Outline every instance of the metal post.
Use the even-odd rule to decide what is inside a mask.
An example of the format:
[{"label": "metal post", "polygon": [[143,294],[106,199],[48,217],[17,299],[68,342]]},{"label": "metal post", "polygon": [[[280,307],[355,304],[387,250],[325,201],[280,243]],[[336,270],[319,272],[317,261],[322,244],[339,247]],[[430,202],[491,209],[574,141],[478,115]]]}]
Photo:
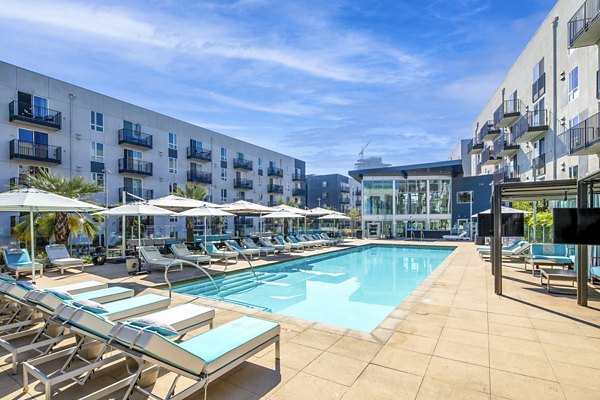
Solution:
[{"label": "metal post", "polygon": [[501,254],[502,241],[502,190],[500,185],[495,185],[494,190],[493,212],[494,230],[493,245],[494,249],[493,258],[494,277],[495,283],[495,293],[498,295],[502,295],[502,252]]},{"label": "metal post", "polygon": [[472,223],[473,207],[473,199],[474,191],[471,191],[470,194],[470,203],[469,222],[469,236],[473,241],[473,227]]},{"label": "metal post", "polygon": [[[122,257],[126,257],[126,225],[125,227],[126,217],[122,215]],[[126,202],[126,196],[127,194],[125,190],[123,190],[122,195],[122,202],[124,206]]]},{"label": "metal post", "polygon": [[32,283],[35,283],[35,247],[34,240],[35,242],[34,223],[33,212],[34,211],[30,210],[30,242],[31,251],[32,269]]},{"label": "metal post", "polygon": [[[587,282],[588,274],[588,245],[579,244],[576,246],[577,264],[577,304],[581,306],[587,307],[588,297],[588,286]],[[587,204],[587,191],[589,190],[588,183],[583,181],[578,182],[577,197],[577,204],[578,208],[586,208],[590,205]]]},{"label": "metal post", "polygon": [[557,133],[558,125],[557,121],[558,95],[558,74],[557,47],[557,37],[558,23],[559,19],[557,15],[552,23],[553,31],[553,100],[553,108],[552,113],[555,115],[550,115],[550,118],[552,118],[553,126],[553,136],[552,134],[553,142],[553,179],[557,179],[557,157],[556,153],[557,145]]}]

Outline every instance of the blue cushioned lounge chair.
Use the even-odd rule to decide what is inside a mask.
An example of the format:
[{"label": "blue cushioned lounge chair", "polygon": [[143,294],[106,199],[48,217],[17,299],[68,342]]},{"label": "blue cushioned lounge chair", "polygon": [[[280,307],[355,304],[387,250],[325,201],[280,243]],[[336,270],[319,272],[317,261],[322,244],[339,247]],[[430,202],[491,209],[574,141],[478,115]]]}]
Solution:
[{"label": "blue cushioned lounge chair", "polygon": [[31,274],[33,269],[32,267],[35,265],[35,272],[43,276],[43,264],[37,262],[33,263],[27,249],[13,248],[3,249],[5,264],[4,268],[15,275],[16,279],[18,279],[20,274]]},{"label": "blue cushioned lounge chair", "polygon": [[528,260],[532,268],[532,274],[535,274],[536,269],[541,265],[546,266],[553,266],[570,267],[574,265],[574,261],[568,254],[568,247],[564,244],[532,244],[530,249],[531,253]]}]

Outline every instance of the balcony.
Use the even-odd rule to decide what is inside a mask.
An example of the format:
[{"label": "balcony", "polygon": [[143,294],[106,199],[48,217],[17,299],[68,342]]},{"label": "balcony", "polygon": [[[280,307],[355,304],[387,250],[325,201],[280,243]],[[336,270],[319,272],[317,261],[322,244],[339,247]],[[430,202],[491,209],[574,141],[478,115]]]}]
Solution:
[{"label": "balcony", "polygon": [[270,193],[274,193],[283,194],[283,187],[282,185],[274,184],[269,184],[267,188],[267,192]]},{"label": "balcony", "polygon": [[153,190],[145,189],[130,187],[120,187],[119,190],[119,199],[122,199],[123,195],[124,192],[128,193],[139,198],[141,198],[145,200],[149,200],[153,199]]},{"label": "balcony", "polygon": [[568,32],[569,48],[577,48],[595,45],[600,39],[600,24],[598,20],[600,13],[600,0],[587,0],[577,11],[569,21],[568,24]]},{"label": "balcony", "polygon": [[486,121],[480,129],[479,134],[478,133],[480,143],[493,141],[500,135],[501,131],[498,127],[495,127],[493,121]]},{"label": "balcony", "polygon": [[500,168],[493,173],[493,180],[494,184],[505,182],[519,182],[520,180],[518,169],[509,164],[505,166]]},{"label": "balcony", "polygon": [[362,205],[362,201],[361,200],[357,200],[355,203],[356,207],[360,207]]},{"label": "balcony", "polygon": [[120,173],[133,174],[145,176],[153,176],[153,163],[144,161],[131,158],[122,158],[118,160],[118,172]]},{"label": "balcony", "polygon": [[147,134],[129,129],[120,129],[118,132],[118,144],[126,144],[142,148],[152,149],[153,145],[153,139],[152,135]]},{"label": "balcony", "polygon": [[545,135],[549,128],[550,118],[551,113],[547,110],[535,110],[533,111],[528,111],[516,124],[511,127],[511,132],[513,140],[516,143],[535,142]]},{"label": "balcony", "polygon": [[295,181],[304,181],[304,179],[301,173],[294,173],[292,176],[292,180]]},{"label": "balcony", "polygon": [[295,196],[305,196],[306,194],[306,190],[302,188],[293,188],[292,191],[292,195]]},{"label": "balcony", "polygon": [[483,151],[481,155],[481,164],[485,166],[490,166],[498,164],[502,162],[502,158],[498,156],[498,158],[493,155],[493,150],[492,148],[488,146]]},{"label": "balcony", "polygon": [[55,130],[60,130],[62,119],[61,112],[38,106],[33,106],[27,102],[19,102],[15,100],[9,103],[9,122],[17,121],[36,126],[43,126]]},{"label": "balcony", "polygon": [[480,154],[483,150],[484,146],[483,142],[479,142],[477,138],[473,138],[469,143],[468,146],[468,154],[471,155],[475,155]]},{"label": "balcony", "polygon": [[233,168],[235,169],[239,169],[251,171],[253,168],[253,162],[250,160],[245,159],[241,158],[234,158],[233,161]]},{"label": "balcony", "polygon": [[339,202],[342,205],[350,204],[350,199],[348,198],[341,198]]},{"label": "balcony", "polygon": [[569,129],[569,155],[585,155],[600,154],[600,112],[581,122],[575,126]]},{"label": "balcony", "polygon": [[187,159],[192,159],[204,162],[211,162],[212,158],[212,152],[209,150],[207,150],[199,148],[191,147],[187,147]]},{"label": "balcony", "polygon": [[188,170],[187,175],[187,180],[191,182],[198,183],[207,184],[211,184],[212,182],[212,175],[210,172],[206,172],[195,170]]},{"label": "balcony", "polygon": [[268,167],[268,176],[284,177],[283,176],[283,169],[276,167]]},{"label": "balcony", "polygon": [[234,182],[234,188],[239,189],[244,189],[248,190],[253,189],[253,181],[249,179],[235,179]]},{"label": "balcony", "polygon": [[545,94],[545,73],[543,73],[532,85],[532,103],[534,103]]},{"label": "balcony", "polygon": [[525,109],[522,103],[519,99],[504,100],[494,113],[494,125],[499,128],[505,127],[509,127],[518,121]]},{"label": "balcony", "polygon": [[13,177],[9,179],[9,189],[11,190],[17,187],[28,187],[29,185],[27,179],[27,175],[22,175],[17,177]]},{"label": "balcony", "polygon": [[343,193],[349,193],[350,191],[350,187],[347,185],[341,185],[340,188],[340,192]]},{"label": "balcony", "polygon": [[62,148],[57,146],[38,144],[14,139],[10,141],[10,159],[28,160],[54,164],[61,164],[62,156]]},{"label": "balcony", "polygon": [[533,158],[532,163],[532,167],[534,174],[534,176],[541,176],[546,174],[546,169],[545,154]]},{"label": "balcony", "polygon": [[494,156],[499,157],[511,157],[515,155],[518,151],[520,149],[520,145],[512,142],[511,139],[511,135],[503,133],[495,140],[493,144]]}]

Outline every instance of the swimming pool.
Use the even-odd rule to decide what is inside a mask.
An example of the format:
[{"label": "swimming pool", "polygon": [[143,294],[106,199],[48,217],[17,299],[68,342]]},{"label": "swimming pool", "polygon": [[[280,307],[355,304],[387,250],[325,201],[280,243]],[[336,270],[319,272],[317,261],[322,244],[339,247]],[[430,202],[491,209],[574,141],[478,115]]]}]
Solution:
[{"label": "swimming pool", "polygon": [[370,332],[401,302],[453,251],[455,247],[387,245],[366,245],[256,268],[256,279],[250,270],[215,278],[219,292],[210,280],[204,279],[173,286],[173,292],[222,300],[281,314],[346,328]]}]

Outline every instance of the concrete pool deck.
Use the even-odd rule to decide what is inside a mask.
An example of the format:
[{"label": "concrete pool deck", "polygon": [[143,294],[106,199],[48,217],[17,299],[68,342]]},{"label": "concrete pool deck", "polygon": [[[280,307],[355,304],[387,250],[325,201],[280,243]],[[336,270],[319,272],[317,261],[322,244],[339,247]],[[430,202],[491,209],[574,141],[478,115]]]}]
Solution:
[{"label": "concrete pool deck", "polygon": [[[457,249],[403,302],[371,333],[348,330],[229,304],[173,294],[173,305],[192,301],[216,308],[215,325],[219,325],[247,314],[280,322],[282,329],[280,374],[276,372],[273,348],[266,349],[230,373],[209,385],[208,399],[515,399],[599,399],[600,393],[600,293],[590,285],[590,307],[578,307],[573,295],[547,294],[537,278],[522,269],[522,263],[505,263],[504,296],[494,295],[489,263],[480,259],[471,243],[428,243],[355,240],[347,246],[371,243],[444,245],[457,245]],[[123,264],[87,268],[85,273],[60,275],[52,273],[38,281],[41,287],[95,279],[133,288],[138,293],[166,293],[158,287],[164,284],[164,276],[158,270],[150,275],[131,277],[126,275]],[[53,398],[78,398],[112,382],[122,374],[122,365],[115,365],[94,376],[83,388],[73,384],[60,387]],[[26,395],[21,391],[22,374],[10,375],[6,355],[0,358],[0,397],[5,398],[39,398],[40,384]],[[185,280],[200,276],[198,270],[186,267],[183,272],[170,272],[172,279]],[[164,393],[170,383],[169,376],[161,376],[154,389],[155,393]],[[276,261],[317,254],[331,249],[267,258]],[[244,268],[248,265],[241,260],[236,268]],[[264,262],[252,262],[256,267]]]}]

